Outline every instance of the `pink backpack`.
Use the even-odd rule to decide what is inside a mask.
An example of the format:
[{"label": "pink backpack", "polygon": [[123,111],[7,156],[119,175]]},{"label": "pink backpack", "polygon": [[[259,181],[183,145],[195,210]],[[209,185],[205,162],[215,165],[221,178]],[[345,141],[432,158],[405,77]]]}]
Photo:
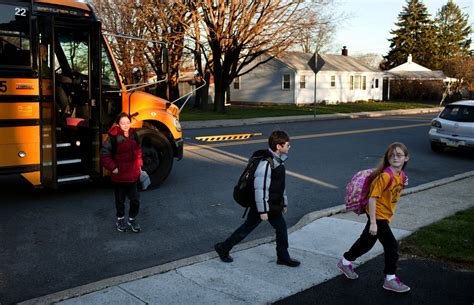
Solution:
[{"label": "pink backpack", "polygon": [[[344,200],[346,209],[354,212],[359,215],[365,211],[365,208],[368,203],[369,199],[367,195],[370,184],[369,178],[374,169],[366,169],[356,173],[346,187],[345,198]],[[390,177],[389,182],[384,191],[389,188],[392,183],[394,178],[392,170],[388,166],[383,172],[389,173]],[[408,179],[402,170],[402,175],[403,185],[408,185]]]}]

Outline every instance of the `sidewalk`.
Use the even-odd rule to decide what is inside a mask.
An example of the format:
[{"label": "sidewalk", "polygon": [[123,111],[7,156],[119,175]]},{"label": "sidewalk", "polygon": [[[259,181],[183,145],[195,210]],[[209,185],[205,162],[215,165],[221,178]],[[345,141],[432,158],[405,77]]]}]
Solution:
[{"label": "sidewalk", "polygon": [[[46,303],[71,304],[257,304],[267,304],[297,293],[318,284],[340,275],[335,265],[342,254],[357,238],[365,225],[366,218],[352,213],[343,213],[343,205],[333,208],[308,214],[290,230],[289,241],[291,255],[303,263],[299,268],[291,268],[275,264],[275,243],[269,238],[240,245],[232,253],[235,262],[228,264],[220,261],[216,253],[212,252],[160,266],[105,280],[27,301],[20,304],[42,304]],[[391,224],[395,237],[400,239],[409,235],[421,227],[437,221],[474,205],[473,199],[474,171],[404,190],[395,215]],[[356,264],[362,264],[372,259],[383,252],[379,242],[372,250],[358,260]]]}]

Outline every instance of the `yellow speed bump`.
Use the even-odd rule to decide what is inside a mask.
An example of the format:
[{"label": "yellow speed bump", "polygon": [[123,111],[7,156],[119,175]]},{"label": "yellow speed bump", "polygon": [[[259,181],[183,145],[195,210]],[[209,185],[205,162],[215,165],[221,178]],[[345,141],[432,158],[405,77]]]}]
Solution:
[{"label": "yellow speed bump", "polygon": [[259,136],[263,134],[261,133],[252,133],[248,134],[243,134],[225,135],[205,136],[195,137],[196,140],[207,142],[228,141],[243,140],[248,139],[254,136]]}]

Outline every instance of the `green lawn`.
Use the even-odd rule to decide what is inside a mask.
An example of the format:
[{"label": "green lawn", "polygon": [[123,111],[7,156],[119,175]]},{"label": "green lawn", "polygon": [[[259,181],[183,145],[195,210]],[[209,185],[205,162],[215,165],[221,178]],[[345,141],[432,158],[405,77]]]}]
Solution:
[{"label": "green lawn", "polygon": [[454,215],[431,225],[424,227],[407,238],[402,240],[400,250],[402,254],[414,255],[425,258],[440,260],[461,265],[470,269],[474,269],[474,207],[463,211],[459,212]]},{"label": "green lawn", "polygon": [[348,113],[372,111],[392,110],[437,107],[437,105],[420,103],[400,102],[359,102],[357,103],[348,103],[332,105],[317,105],[315,110],[313,105],[309,106],[282,105],[280,106],[238,106],[232,105],[227,107],[225,113],[218,113],[211,111],[204,111],[195,109],[190,106],[185,107],[181,113],[180,117],[181,121],[235,119],[284,116],[300,115],[344,113]]}]

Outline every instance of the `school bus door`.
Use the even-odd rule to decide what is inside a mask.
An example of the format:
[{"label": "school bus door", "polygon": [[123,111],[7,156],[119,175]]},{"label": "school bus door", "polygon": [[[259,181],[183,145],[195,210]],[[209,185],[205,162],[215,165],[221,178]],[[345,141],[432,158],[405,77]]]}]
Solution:
[{"label": "school bus door", "polygon": [[60,184],[90,179],[100,175],[99,155],[100,89],[100,32],[99,23],[83,20],[75,22],[69,18],[42,16],[38,18],[39,38],[39,53],[47,51],[49,61],[40,59],[40,81],[44,89],[41,93],[43,126],[41,136],[42,144],[42,181],[45,186],[56,187]]},{"label": "school bus door", "polygon": [[41,148],[40,179],[42,186],[56,187],[56,150],[52,148],[56,147],[55,134],[55,119],[54,78],[53,70],[54,58],[52,51],[53,46],[52,17],[38,16],[36,25],[33,23],[38,29],[36,53],[36,66],[38,70],[40,94],[40,142]]}]

